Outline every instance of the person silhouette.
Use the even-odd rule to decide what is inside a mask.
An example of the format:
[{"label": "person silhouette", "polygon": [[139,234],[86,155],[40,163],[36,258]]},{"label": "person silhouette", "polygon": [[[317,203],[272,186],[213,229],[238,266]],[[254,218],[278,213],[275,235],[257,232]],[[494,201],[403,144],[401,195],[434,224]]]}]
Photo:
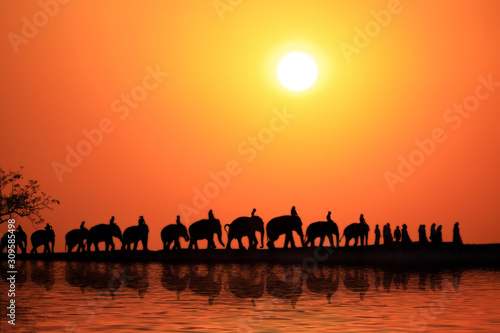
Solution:
[{"label": "person silhouette", "polygon": [[408,244],[412,243],[411,239],[410,239],[406,224],[403,224],[402,231],[402,244]]},{"label": "person silhouette", "polygon": [[291,216],[298,216],[297,212],[296,211],[295,206],[293,206],[291,210]]},{"label": "person silhouette", "polygon": [[331,220],[331,211],[329,211],[326,218],[328,220],[326,221],[333,222],[332,218]]},{"label": "person silhouette", "polygon": [[143,216],[140,216],[138,221],[138,225],[141,226],[141,225],[145,225],[145,221]]},{"label": "person silhouette", "polygon": [[435,239],[436,237],[436,243],[441,244],[442,242],[442,225],[439,225],[436,231]]},{"label": "person silhouette", "polygon": [[400,231],[399,226],[397,226],[394,232],[395,243],[399,243],[401,239],[401,229]]},{"label": "person silhouette", "polygon": [[49,231],[53,230],[52,226],[48,223],[47,223],[44,229],[47,231]]},{"label": "person silhouette", "polygon": [[85,229],[85,225],[84,227],[85,223],[85,221],[82,221],[80,227],[80,229],[83,229],[81,230]]},{"label": "person silhouette", "polygon": [[256,211],[255,207],[252,211],[251,216],[252,217],[254,217],[254,215]]},{"label": "person silhouette", "polygon": [[375,236],[375,243],[374,245],[378,246],[380,243],[381,234],[378,223],[375,228],[375,232],[374,230]]},{"label": "person silhouette", "polygon": [[[386,226],[386,230],[387,236],[386,234],[387,240],[387,244],[392,244],[393,242],[392,231],[390,225],[390,223],[387,223]],[[386,240],[384,240],[384,244],[386,244]]]},{"label": "person silhouette", "polygon": [[462,245],[463,243],[460,234],[459,226],[459,222],[457,222],[454,224],[453,233],[453,244],[458,245]]},{"label": "person silhouette", "polygon": [[180,216],[178,214],[176,217],[176,224],[182,224],[180,220]]},{"label": "person silhouette", "polygon": [[211,210],[209,210],[208,217],[209,220],[213,220],[215,219],[213,213],[213,211]]},{"label": "person silhouette", "polygon": [[422,243],[428,243],[428,240],[426,234],[425,225],[420,225],[419,230],[419,242]]},{"label": "person silhouette", "polygon": [[367,225],[366,220],[365,222],[364,216],[365,215],[361,214],[359,219],[360,223]]},{"label": "person silhouette", "polygon": [[19,233],[24,233],[23,229],[22,229],[21,225],[18,225],[17,230]]},{"label": "person silhouette", "polygon": [[110,220],[109,224],[114,224],[115,217],[113,215]]},{"label": "person silhouette", "polygon": [[431,225],[430,238],[431,242],[436,242],[436,223],[434,223]]}]

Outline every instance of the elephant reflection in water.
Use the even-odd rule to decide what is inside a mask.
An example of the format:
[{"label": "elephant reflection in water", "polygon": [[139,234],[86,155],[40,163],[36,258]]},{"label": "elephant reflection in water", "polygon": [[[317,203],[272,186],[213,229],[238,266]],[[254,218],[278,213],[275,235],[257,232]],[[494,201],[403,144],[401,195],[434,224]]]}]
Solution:
[{"label": "elephant reflection in water", "polygon": [[394,282],[396,289],[399,289],[401,285],[404,292],[405,291],[407,290],[407,285],[410,277],[410,273],[408,271],[402,270],[403,271],[399,271],[394,274]]},{"label": "elephant reflection in water", "polygon": [[164,264],[163,269],[161,280],[162,285],[166,290],[176,292],[177,300],[181,299],[180,298],[180,293],[186,289],[187,287],[190,276],[190,272],[186,266],[175,265],[171,264]]},{"label": "elephant reflection in water", "polygon": [[46,291],[50,291],[55,282],[55,276],[54,263],[50,261],[36,261],[32,262],[31,271],[31,278],[32,282],[36,284],[45,287]]},{"label": "elephant reflection in water", "polygon": [[189,289],[195,293],[204,296],[208,297],[208,304],[211,305],[213,304],[214,300],[220,293],[222,286],[222,275],[219,271],[217,274],[216,266],[212,265],[196,265],[191,268],[189,283]]},{"label": "elephant reflection in water", "polygon": [[366,293],[369,289],[370,285],[368,277],[367,269],[363,268],[357,268],[353,269],[347,268],[345,270],[345,277],[343,281],[346,289],[359,294],[360,296],[360,300],[363,300]]},{"label": "elephant reflection in water", "polygon": [[86,288],[89,284],[88,267],[89,263],[83,262],[66,262],[65,275],[65,280],[71,285],[80,288],[82,293],[84,293]]},{"label": "elephant reflection in water", "polygon": [[246,299],[251,298],[251,304],[255,306],[255,299],[261,298],[264,292],[265,283],[263,271],[253,267],[249,267],[249,269],[245,269],[240,265],[235,265],[228,269],[228,281],[225,287],[225,289],[230,291],[235,296],[239,298]]},{"label": "elephant reflection in water", "polygon": [[292,267],[274,267],[269,270],[267,278],[267,283],[266,287],[267,291],[271,296],[284,300],[289,300],[293,309],[294,309],[302,293],[302,287],[304,276],[302,270],[298,271],[294,271]]},{"label": "elephant reflection in water", "polygon": [[[331,296],[337,291],[339,283],[339,274],[337,269],[334,274],[334,269],[329,267],[323,267],[317,269],[308,275],[306,280],[306,284],[308,288],[312,293],[321,294],[326,294],[326,298],[329,304],[331,304]],[[327,272],[325,275],[325,271]]]},{"label": "elephant reflection in water", "polygon": [[87,270],[88,285],[92,288],[99,291],[108,292],[111,298],[114,298],[115,293],[122,288],[122,280],[124,284],[129,283],[129,281],[134,278],[126,275],[120,265],[113,263],[105,262],[107,263],[90,263]]},{"label": "elephant reflection in water", "polygon": [[134,289],[138,291],[138,295],[143,298],[148,289],[149,285],[149,277],[147,263],[132,263],[128,264],[122,264],[122,272],[128,277],[127,281],[123,281],[123,285],[128,288]]}]

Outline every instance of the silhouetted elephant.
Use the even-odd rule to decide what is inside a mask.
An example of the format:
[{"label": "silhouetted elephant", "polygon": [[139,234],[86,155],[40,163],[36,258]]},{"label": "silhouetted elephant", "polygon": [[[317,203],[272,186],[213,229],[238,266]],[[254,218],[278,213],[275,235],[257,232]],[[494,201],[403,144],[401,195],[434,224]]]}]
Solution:
[{"label": "silhouetted elephant", "polygon": [[183,270],[181,266],[169,264],[164,264],[161,280],[163,287],[167,290],[176,292],[177,299],[180,300],[180,293],[186,289],[190,277],[189,270]]},{"label": "silhouetted elephant", "polygon": [[369,282],[368,275],[365,269],[361,268],[354,268],[354,275],[351,275],[350,269],[346,269],[345,272],[346,276],[344,280],[344,284],[347,289],[356,293],[360,293],[360,300],[363,300],[366,293],[369,289],[370,285]]},{"label": "silhouetted elephant", "polygon": [[108,251],[110,246],[112,251],[116,248],[113,241],[113,237],[115,237],[122,241],[122,236],[121,231],[118,225],[114,223],[108,224],[101,224],[94,226],[89,230],[87,242],[87,249],[90,253],[91,249],[91,245],[93,244],[96,252],[100,251],[98,245],[101,242],[105,242],[106,245],[105,250]]},{"label": "silhouetted elephant", "polygon": [[208,304],[212,306],[215,297],[219,295],[222,287],[222,278],[220,273],[216,275],[216,267],[210,264],[207,269],[207,274],[202,274],[203,269],[204,267],[197,266],[193,266],[191,270],[189,282],[189,288],[195,293],[203,296],[208,297]]},{"label": "silhouetted elephant", "polygon": [[368,225],[363,223],[352,223],[345,228],[344,231],[342,238],[345,236],[346,237],[346,241],[345,246],[349,246],[350,239],[354,239],[354,246],[357,246],[359,237],[361,245],[367,245],[368,241],[368,233],[370,229]]},{"label": "silhouetted elephant", "polygon": [[228,281],[225,289],[230,291],[236,297],[244,299],[250,298],[252,304],[255,306],[255,300],[263,296],[265,286],[265,282],[262,271],[259,272],[252,269],[245,269],[245,266],[237,265],[228,269]]},{"label": "silhouetted elephant", "polygon": [[8,253],[9,246],[8,248],[9,242],[8,244],[9,236],[11,238],[15,237],[15,253],[17,253],[17,250],[18,246],[21,250],[21,253],[26,253],[27,247],[27,236],[25,232],[24,231],[18,232],[20,231],[14,231],[12,235],[10,232],[5,233],[1,238],[0,241],[0,252],[1,254],[6,247]]},{"label": "silhouetted elephant", "polygon": [[[230,224],[226,224],[224,228],[228,234],[228,239],[227,248],[230,249],[232,240],[237,238],[238,244],[240,249],[245,249],[242,243],[242,238],[246,236],[249,241],[249,249],[254,249],[258,246],[258,241],[256,236],[256,232],[260,232],[261,236],[261,249],[264,245],[264,223],[262,219],[258,216],[254,216],[250,217],[243,216],[236,219]],[[229,227],[229,230],[226,228]]]},{"label": "silhouetted elephant", "polygon": [[141,225],[128,227],[123,233],[122,250],[130,250],[132,242],[134,245],[133,250],[136,251],[140,240],[143,246],[143,250],[148,250],[148,241],[149,227],[145,224]]},{"label": "silhouetted elephant", "polygon": [[338,270],[336,274],[334,274],[333,269],[329,268],[329,273],[326,277],[324,271],[325,267],[317,269],[307,276],[306,283],[309,290],[313,293],[322,294],[326,294],[326,298],[329,304],[331,303],[331,296],[337,291],[339,283],[339,277]]},{"label": "silhouetted elephant", "polygon": [[86,288],[89,284],[88,269],[88,262],[71,262],[66,262],[65,275],[65,279],[69,284],[74,286],[80,288],[81,292],[84,293]]},{"label": "silhouetted elephant", "polygon": [[189,231],[190,239],[189,249],[198,248],[197,241],[203,239],[208,240],[208,244],[207,249],[215,249],[214,235],[217,234],[219,243],[224,247],[224,244],[221,237],[222,233],[221,224],[219,220],[214,218],[215,219],[205,219],[198,221],[194,223],[189,227]]},{"label": "silhouetted elephant", "polygon": [[274,243],[282,234],[286,234],[284,247],[287,248],[289,243],[291,246],[291,248],[296,248],[295,243],[293,237],[292,231],[294,231],[299,235],[301,240],[302,246],[304,246],[304,237],[302,229],[302,223],[300,217],[296,216],[287,215],[274,218],[270,220],[266,227],[267,238],[268,240],[267,245],[269,249],[275,249]]},{"label": "silhouetted elephant", "polygon": [[293,271],[293,266],[289,268],[284,268],[280,275],[276,272],[276,268],[271,268],[268,272],[266,287],[267,291],[271,296],[284,300],[289,300],[293,309],[296,305],[302,293],[302,287],[304,274]]},{"label": "silhouetted elephant", "polygon": [[45,287],[46,291],[50,291],[55,282],[55,278],[54,263],[50,261],[33,261],[31,269],[31,278],[32,282],[36,284]]},{"label": "silhouetted elephant", "polygon": [[333,220],[329,219],[326,221],[322,221],[311,223],[308,227],[306,231],[306,240],[303,246],[307,246],[310,242],[312,248],[314,246],[314,242],[316,238],[320,238],[320,242],[319,246],[322,247],[324,242],[325,237],[327,237],[332,247],[335,247],[332,235],[336,235],[337,246],[339,246],[339,233],[337,225]]},{"label": "silhouetted elephant", "polygon": [[79,228],[81,229],[74,229],[68,232],[65,237],[66,243],[67,252],[70,253],[75,246],[78,245],[77,252],[84,251],[85,251],[85,241],[87,240],[89,231],[87,228],[82,228],[84,229]]},{"label": "silhouetted elephant", "polygon": [[161,237],[163,245],[163,249],[166,250],[170,249],[172,242],[174,243],[173,249],[181,249],[180,241],[179,240],[182,236],[186,242],[190,240],[188,235],[187,228],[180,222],[180,218],[181,217],[177,216],[176,224],[172,224],[168,225],[162,229],[161,233]]},{"label": "silhouetted elephant", "polygon": [[[31,241],[33,249],[32,249],[31,253],[37,253],[37,249],[40,245],[44,245],[44,249],[43,253],[49,253],[54,252],[54,248],[55,236],[54,232],[52,229],[48,230],[42,229],[44,230],[38,230],[34,232],[31,236]],[[48,245],[51,244],[51,247]]]}]

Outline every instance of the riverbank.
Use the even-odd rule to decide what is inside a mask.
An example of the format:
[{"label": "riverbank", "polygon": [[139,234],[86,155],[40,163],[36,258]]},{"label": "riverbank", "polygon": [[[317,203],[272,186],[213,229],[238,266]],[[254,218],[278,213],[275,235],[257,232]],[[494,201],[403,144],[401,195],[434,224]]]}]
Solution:
[{"label": "riverbank", "polygon": [[[456,246],[450,243],[446,243],[439,246],[413,244],[406,246],[380,246],[328,248],[264,249],[259,249],[250,251],[218,249],[212,250],[189,250],[185,249],[173,251],[124,251],[120,250],[107,252],[103,251],[99,252],[35,254],[16,254],[16,260],[82,261],[137,262],[141,262],[205,263],[281,263],[310,265],[325,264],[389,266],[393,265],[413,267],[431,266],[454,267],[458,266],[473,267],[500,267],[500,244],[488,244]],[[2,262],[7,259],[7,255],[3,253],[1,258]]]}]

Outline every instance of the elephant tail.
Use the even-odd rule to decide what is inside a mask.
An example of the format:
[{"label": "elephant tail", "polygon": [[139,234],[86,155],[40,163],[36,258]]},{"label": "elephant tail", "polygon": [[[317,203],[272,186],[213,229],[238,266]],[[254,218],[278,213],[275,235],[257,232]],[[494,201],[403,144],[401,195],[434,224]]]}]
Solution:
[{"label": "elephant tail", "polygon": [[228,231],[227,227],[231,227],[229,226],[231,225],[227,224],[224,226],[224,231],[225,229],[226,233],[228,233]]},{"label": "elephant tail", "polygon": [[[342,236],[338,242],[340,244],[340,243],[342,240],[345,234],[345,231],[342,235]],[[339,246],[340,246],[341,245],[339,245]]]}]

